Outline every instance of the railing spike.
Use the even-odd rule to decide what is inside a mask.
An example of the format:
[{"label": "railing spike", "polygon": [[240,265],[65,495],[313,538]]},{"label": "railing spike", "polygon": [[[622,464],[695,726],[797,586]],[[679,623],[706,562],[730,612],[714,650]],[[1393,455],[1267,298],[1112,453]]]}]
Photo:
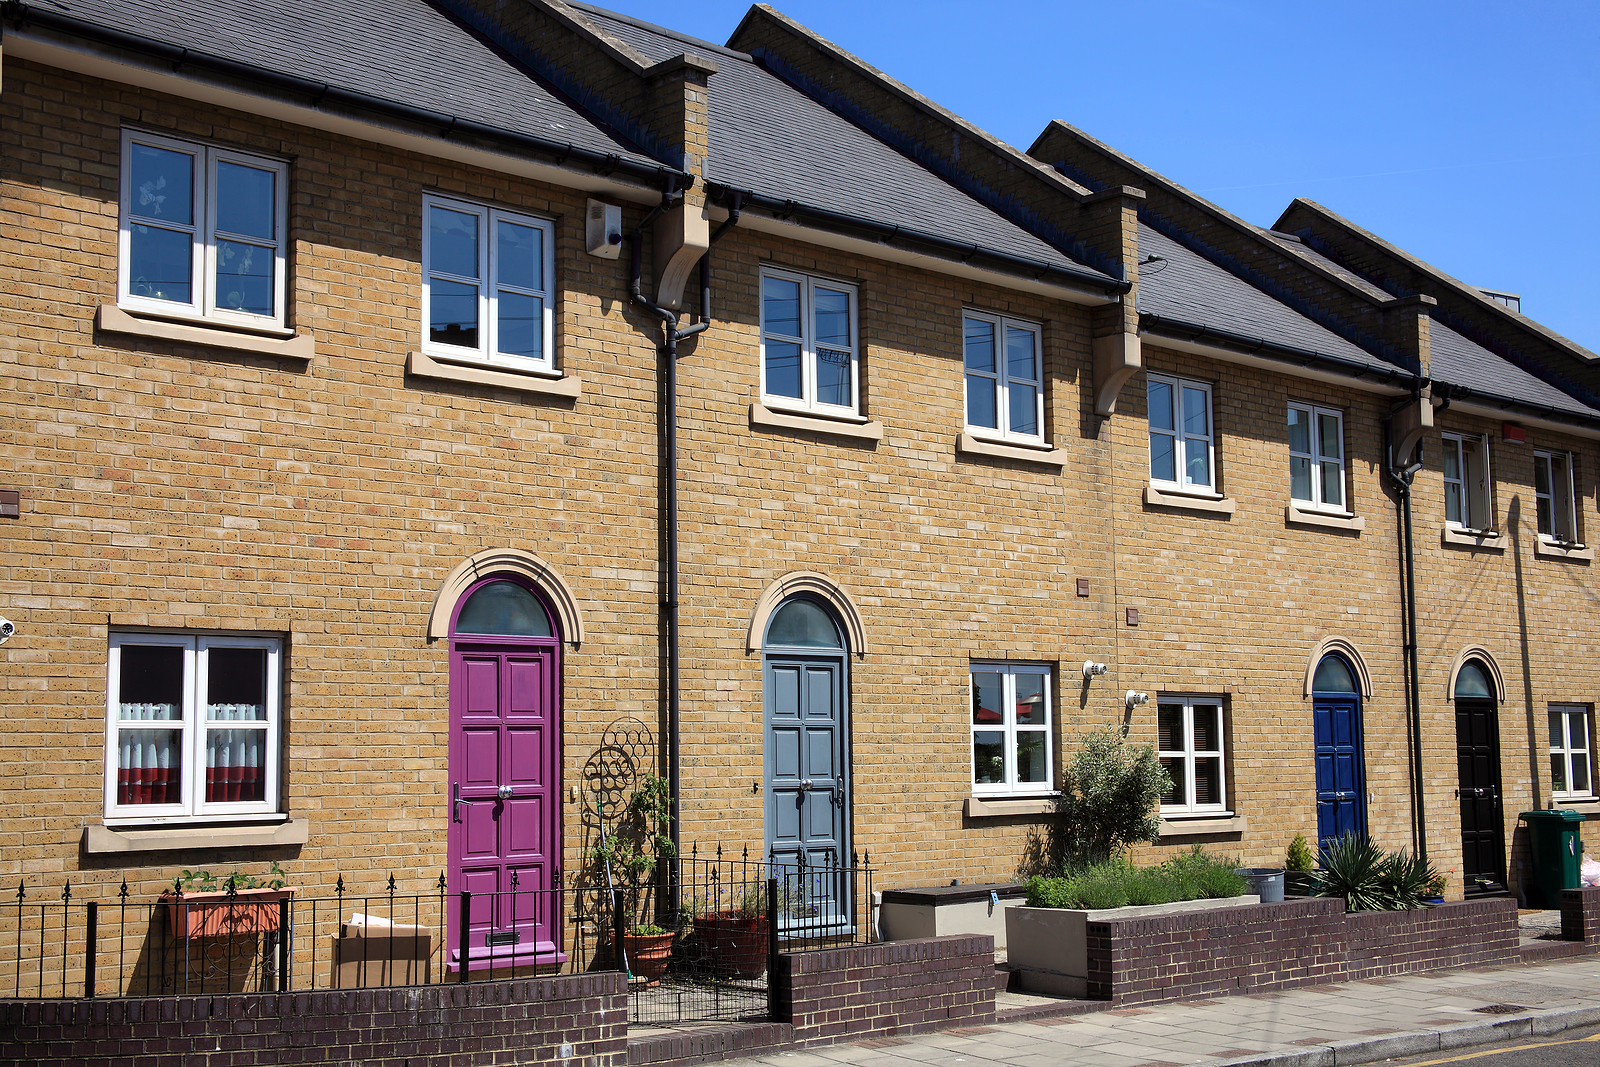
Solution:
[{"label": "railing spike", "polygon": [[388,878],[387,889],[391,896],[395,893],[397,886],[395,877],[391,872]]},{"label": "railing spike", "polygon": [[122,904],[126,905],[130,892],[126,877],[124,877],[119,890],[118,896]]},{"label": "railing spike", "polygon": [[439,891],[442,894],[447,891],[447,882],[445,873],[442,869],[441,871],[436,884]]},{"label": "railing spike", "polygon": [[25,882],[20,880],[17,891],[17,900],[20,905],[25,898]]},{"label": "railing spike", "polygon": [[64,885],[62,899],[64,904],[69,903],[72,895],[70,881],[69,879]]},{"label": "railing spike", "polygon": [[335,890],[336,894],[340,899],[342,904],[342,897],[346,891],[344,880],[341,873],[336,881]]}]

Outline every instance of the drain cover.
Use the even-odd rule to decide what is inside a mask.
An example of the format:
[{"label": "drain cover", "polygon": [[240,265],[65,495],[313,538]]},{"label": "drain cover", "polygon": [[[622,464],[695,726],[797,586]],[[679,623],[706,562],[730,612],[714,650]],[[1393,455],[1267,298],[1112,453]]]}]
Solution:
[{"label": "drain cover", "polygon": [[1492,1004],[1472,1010],[1476,1013],[1495,1015],[1509,1015],[1527,1011],[1531,1009],[1522,1006],[1506,1004]]}]

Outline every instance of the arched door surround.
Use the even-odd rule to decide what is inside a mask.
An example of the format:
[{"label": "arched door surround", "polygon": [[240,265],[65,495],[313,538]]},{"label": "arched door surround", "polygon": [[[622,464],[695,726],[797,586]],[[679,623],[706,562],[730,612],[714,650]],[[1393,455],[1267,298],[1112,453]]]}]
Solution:
[{"label": "arched door surround", "polygon": [[769,855],[782,878],[805,878],[805,891],[814,909],[809,924],[851,914],[848,880],[823,873],[850,864],[849,649],[844,629],[831,604],[807,592],[782,600],[770,614],[763,632],[764,772],[766,784],[765,826]]},{"label": "arched door surround", "polygon": [[1312,702],[1318,833],[1319,847],[1348,832],[1362,837],[1368,832],[1363,742],[1362,692],[1355,662],[1340,650],[1321,655],[1308,684]]},{"label": "arched door surround", "polygon": [[1504,697],[1503,681],[1491,659],[1475,654],[1459,659],[1452,672],[1449,687],[1455,710],[1459,806],[1462,837],[1462,871],[1467,894],[1473,895],[1505,892],[1505,849],[1498,728],[1498,708]]},{"label": "arched door surround", "polygon": [[561,886],[561,653],[559,614],[523,572],[500,572],[477,577],[455,597],[450,619],[448,862],[450,967],[461,965],[459,893],[470,892],[467,956],[471,967],[563,962]]}]

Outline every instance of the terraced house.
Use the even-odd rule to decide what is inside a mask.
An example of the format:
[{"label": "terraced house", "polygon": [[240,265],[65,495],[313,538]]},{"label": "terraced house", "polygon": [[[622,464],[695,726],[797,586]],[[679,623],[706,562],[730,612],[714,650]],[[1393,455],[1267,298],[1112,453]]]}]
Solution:
[{"label": "terraced house", "polygon": [[[0,114],[0,348],[7,405],[2,613],[18,628],[1,653],[10,719],[0,857],[4,884],[152,901],[185,868],[283,869],[303,897],[347,891],[448,897],[557,889],[591,879],[596,836],[651,770],[668,779],[678,848],[826,867],[870,861],[879,887],[1009,879],[1047,818],[1062,764],[1086,730],[1113,723],[1156,745],[1173,778],[1157,852],[1196,842],[1271,864],[1294,835],[1366,831],[1387,846],[1425,846],[1457,896],[1520,886],[1519,810],[1558,803],[1593,811],[1592,520],[1600,462],[1596,356],[1316,205],[1298,200],[1270,230],[1239,220],[1064,123],[1019,152],[765,6],[754,7],[724,47],[560,0],[278,4],[89,0],[5,6]],[[580,969],[591,930],[553,893],[532,911],[438,915],[437,973],[478,958]],[[841,924],[870,922],[860,890],[835,900]],[[322,973],[326,943],[295,943]]]}]

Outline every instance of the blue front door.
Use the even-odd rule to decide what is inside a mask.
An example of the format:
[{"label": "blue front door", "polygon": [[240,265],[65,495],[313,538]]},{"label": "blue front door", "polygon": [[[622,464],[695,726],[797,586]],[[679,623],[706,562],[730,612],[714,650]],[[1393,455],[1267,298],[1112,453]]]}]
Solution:
[{"label": "blue front door", "polygon": [[1319,847],[1347,832],[1364,835],[1366,831],[1365,793],[1359,698],[1352,695],[1313,694],[1313,705],[1318,833]]}]

